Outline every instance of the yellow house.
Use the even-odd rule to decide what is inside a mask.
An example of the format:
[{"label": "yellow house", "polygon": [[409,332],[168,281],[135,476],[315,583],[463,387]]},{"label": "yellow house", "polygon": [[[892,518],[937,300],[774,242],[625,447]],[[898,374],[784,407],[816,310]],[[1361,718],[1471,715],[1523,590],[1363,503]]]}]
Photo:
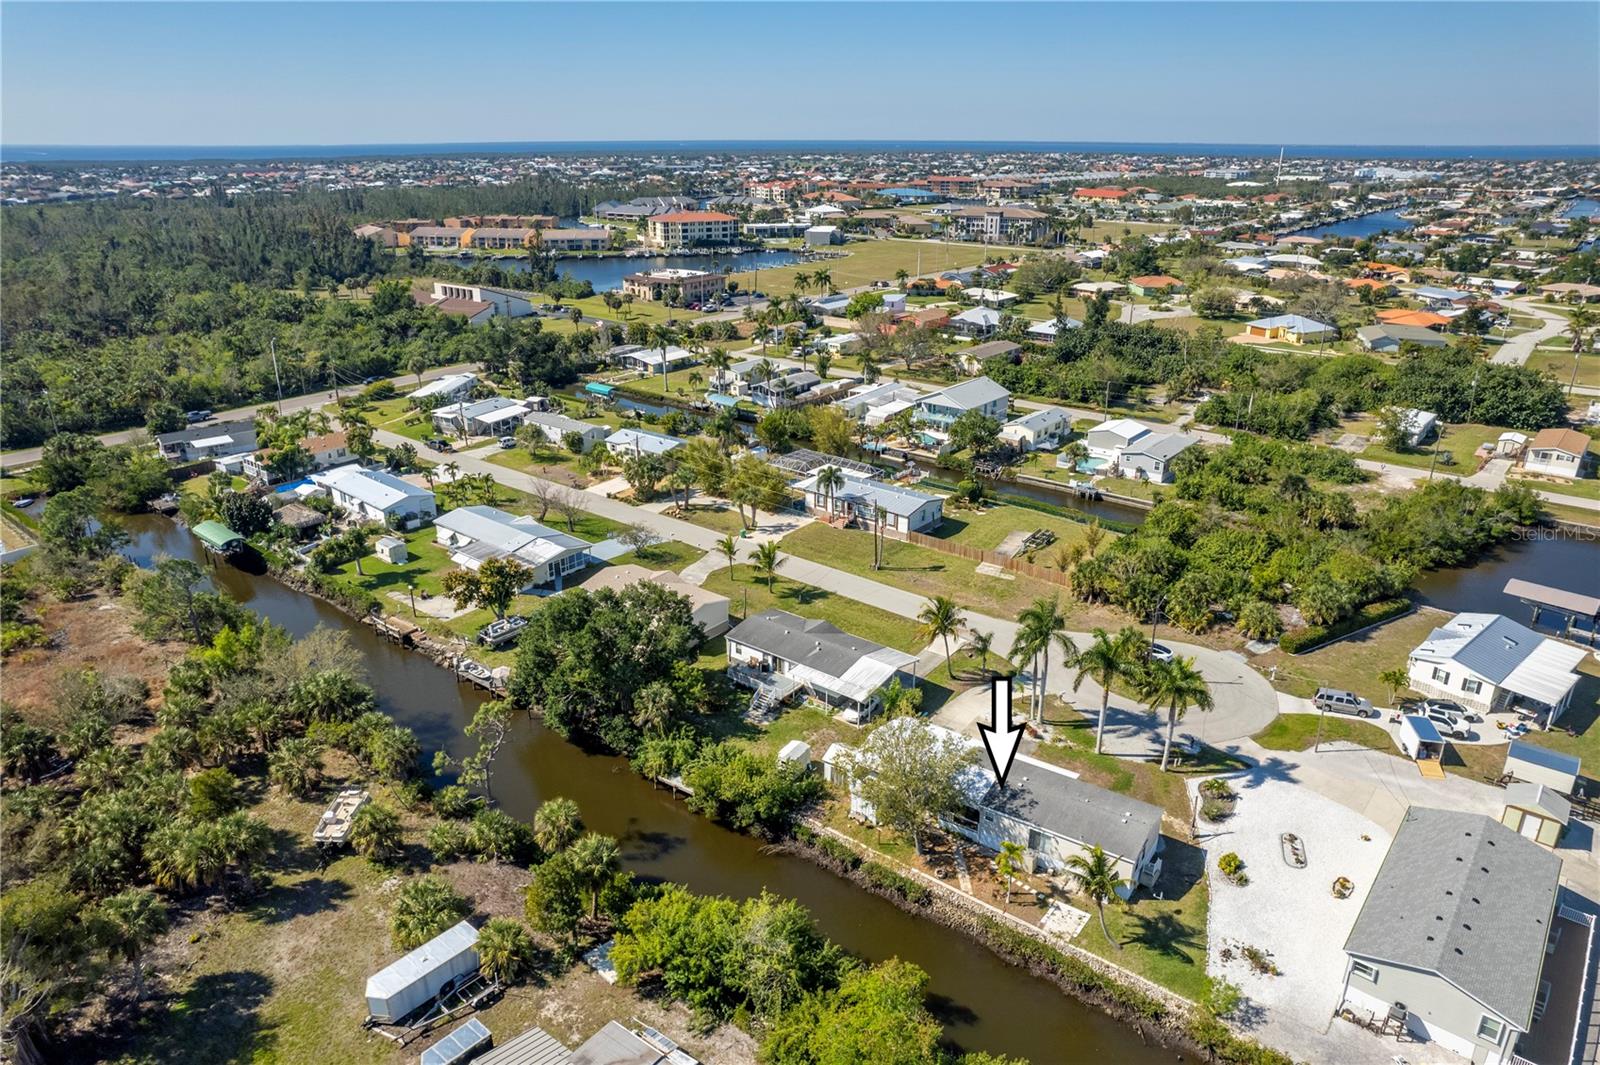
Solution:
[{"label": "yellow house", "polygon": [[437,226],[424,226],[411,229],[409,244],[418,245],[426,248],[443,249],[470,248],[475,229]]},{"label": "yellow house", "polygon": [[1300,315],[1286,314],[1252,321],[1246,325],[1244,335],[1252,339],[1281,340],[1296,344],[1338,339],[1337,328]]}]

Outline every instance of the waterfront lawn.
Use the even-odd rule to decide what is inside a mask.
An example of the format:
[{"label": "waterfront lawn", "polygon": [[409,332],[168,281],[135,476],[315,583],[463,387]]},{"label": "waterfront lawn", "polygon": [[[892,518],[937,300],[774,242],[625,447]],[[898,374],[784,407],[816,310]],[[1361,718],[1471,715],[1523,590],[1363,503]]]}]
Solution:
[{"label": "waterfront lawn", "polygon": [[[1439,452],[1450,452],[1454,461],[1452,465],[1446,465],[1441,458],[1436,469],[1442,472],[1466,475],[1476,471],[1476,450],[1483,443],[1493,444],[1505,430],[1499,427],[1470,423],[1444,425],[1437,444]],[[1398,452],[1374,440],[1359,454],[1362,459],[1426,469],[1433,465],[1435,445],[1432,439],[1420,447]],[[1373,430],[1369,423],[1365,431]]]},{"label": "waterfront lawn", "polygon": [[1542,501],[1542,505],[1549,517],[1565,522],[1594,527],[1600,527],[1600,511],[1589,508]]},{"label": "waterfront lawn", "polygon": [[826,621],[851,634],[912,654],[920,653],[927,642],[918,637],[918,623],[889,612],[821,589],[784,578],[780,573],[769,592],[765,579],[758,576],[751,565],[741,564],[733,567],[731,578],[726,567],[719,567],[705,579],[703,587],[730,598],[732,611],[743,618],[773,608]]},{"label": "waterfront lawn", "polygon": [[[1511,480],[1539,491],[1595,502],[1600,501],[1600,479],[1589,477],[1574,480],[1514,474]],[[1600,512],[1595,512],[1595,518],[1600,519]]]},{"label": "waterfront lawn", "polygon": [[1173,486],[1132,478],[1101,476],[1095,479],[1096,486],[1107,493],[1154,502],[1164,493],[1170,495],[1173,491]]},{"label": "waterfront lawn", "polygon": [[1318,740],[1318,723],[1321,718],[1320,742],[1325,743],[1340,741],[1354,744],[1385,753],[1398,754],[1389,732],[1377,725],[1332,714],[1292,713],[1282,714],[1251,738],[1261,746],[1272,750],[1289,751],[1309,750]]},{"label": "waterfront lawn", "polygon": [[1207,919],[1210,893],[1203,870],[1203,852],[1183,843],[1169,843],[1163,862],[1198,866],[1199,876],[1185,870],[1175,875],[1164,870],[1161,885],[1166,898],[1158,899],[1144,889],[1129,903],[1113,902],[1105,907],[1106,922],[1113,939],[1122,945],[1120,950],[1108,943],[1088,899],[1074,895],[1070,902],[1092,915],[1073,942],[1075,946],[1140,975],[1194,1002],[1206,994]]},{"label": "waterfront lawn", "polygon": [[1378,626],[1299,655],[1290,655],[1277,649],[1251,661],[1258,670],[1271,676],[1275,687],[1292,695],[1310,698],[1319,686],[1348,690],[1369,699],[1378,707],[1391,707],[1391,692],[1377,677],[1385,670],[1404,667],[1411,650],[1424,641],[1432,630],[1447,621],[1450,614],[1430,607],[1421,607],[1414,612],[1385,622]]},{"label": "waterfront lawn", "polygon": [[1066,594],[1062,586],[1016,574],[993,578],[976,572],[976,562],[892,539],[886,542],[883,569],[872,569],[872,537],[864,532],[837,529],[815,522],[787,535],[780,543],[783,551],[927,596],[948,595],[963,607],[998,616],[1011,616],[1038,598]]},{"label": "waterfront lawn", "polygon": [[792,266],[764,268],[757,272],[738,269],[738,259],[731,260],[732,277],[744,292],[754,290],[759,279],[759,291],[780,297],[795,291],[794,278],[800,273],[810,274],[820,269],[829,271],[834,288],[840,290],[885,281],[893,284],[896,271],[902,269],[914,275],[920,267],[922,275],[933,275],[945,271],[970,267],[982,262],[986,256],[1002,255],[1015,249],[977,244],[957,244],[935,241],[890,239],[852,242],[841,247],[842,256]]},{"label": "waterfront lawn", "polygon": [[1011,532],[1020,531],[1048,530],[1056,535],[1056,541],[1039,553],[1045,558],[1056,549],[1083,540],[1086,524],[1021,506],[1002,504],[979,511],[965,509],[957,511],[946,510],[944,520],[929,534],[944,540],[982,550],[995,550]]}]

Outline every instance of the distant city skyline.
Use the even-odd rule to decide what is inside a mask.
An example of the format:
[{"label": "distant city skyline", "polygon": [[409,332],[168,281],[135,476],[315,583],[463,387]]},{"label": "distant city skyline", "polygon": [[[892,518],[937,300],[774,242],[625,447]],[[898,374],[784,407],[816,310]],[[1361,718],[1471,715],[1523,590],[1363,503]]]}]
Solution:
[{"label": "distant city skyline", "polygon": [[610,4],[412,3],[56,4],[0,3],[0,136],[7,145],[381,146],[524,142],[701,141],[1029,141],[1163,144],[1456,146],[1593,145],[1600,141],[1600,4]]}]

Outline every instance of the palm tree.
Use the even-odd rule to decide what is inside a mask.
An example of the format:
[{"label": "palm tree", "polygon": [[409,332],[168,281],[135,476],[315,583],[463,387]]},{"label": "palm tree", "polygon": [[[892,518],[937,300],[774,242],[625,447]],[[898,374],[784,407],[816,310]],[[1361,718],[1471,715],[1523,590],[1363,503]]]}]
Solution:
[{"label": "palm tree", "polygon": [[994,634],[983,632],[973,629],[969,635],[966,648],[968,654],[978,666],[981,672],[986,676],[989,672],[987,662],[992,646]]},{"label": "palm tree", "polygon": [[1161,767],[1163,773],[1168,769],[1170,750],[1177,721],[1191,705],[1205,712],[1213,709],[1214,701],[1202,674],[1196,669],[1192,658],[1183,658],[1165,662],[1153,661],[1147,667],[1143,693],[1153,711],[1165,710],[1167,720]]},{"label": "palm tree", "polygon": [[133,971],[136,998],[142,1000],[145,992],[142,965],[144,951],[168,928],[168,908],[151,892],[139,889],[130,889],[104,899],[95,915],[96,936],[111,956],[129,963]]},{"label": "palm tree", "polygon": [[717,541],[716,549],[726,557],[728,564],[728,571],[731,578],[733,566],[737,557],[738,549],[738,541],[732,535],[726,535]]},{"label": "palm tree", "polygon": [[591,919],[598,918],[598,902],[601,891],[620,866],[620,851],[617,841],[611,837],[590,833],[585,835],[572,845],[569,855],[581,883],[591,892]]},{"label": "palm tree", "polygon": [[262,821],[238,810],[221,818],[214,826],[220,851],[226,864],[237,868],[244,882],[246,894],[254,893],[254,866],[273,849],[273,831]]},{"label": "palm tree", "polygon": [[415,948],[435,937],[466,917],[470,909],[468,902],[443,880],[433,876],[425,876],[402,885],[398,894],[391,920],[391,934],[396,948],[404,950]]},{"label": "palm tree", "polygon": [[933,596],[920,613],[917,620],[922,623],[921,638],[929,640],[942,639],[946,656],[947,672],[954,676],[950,641],[952,636],[959,634],[963,624],[959,607],[949,596]]},{"label": "palm tree", "polygon": [[814,272],[812,276],[814,282],[818,288],[823,290],[831,296],[834,292],[834,288],[830,270],[823,268]]},{"label": "palm tree", "polygon": [[1048,599],[1040,598],[1018,615],[1019,628],[1011,650],[1012,661],[1020,668],[1023,661],[1031,663],[1032,680],[1029,716],[1031,720],[1041,720],[1048,676],[1051,642],[1065,627],[1065,618],[1061,611],[1058,596]]},{"label": "palm tree", "polygon": [[720,390],[728,387],[726,375],[732,363],[731,356],[724,349],[713,349],[706,359],[706,363],[713,371],[713,385]]},{"label": "palm tree", "polygon": [[498,984],[508,985],[529,968],[533,959],[534,945],[522,923],[510,917],[495,917],[488,920],[479,931],[475,949],[478,955],[482,971]]},{"label": "palm tree", "polygon": [[550,855],[565,849],[577,840],[583,828],[578,804],[573,800],[562,797],[554,797],[544,802],[535,813],[533,821],[534,838],[542,850]]},{"label": "palm tree", "polygon": [[1002,840],[996,862],[997,870],[1003,881],[1005,888],[1005,908],[1009,907],[1014,878],[1024,871],[1025,849],[1021,844],[1008,840]]},{"label": "palm tree", "polygon": [[1122,947],[1110,934],[1105,918],[1104,906],[1112,899],[1118,897],[1118,892],[1126,883],[1116,872],[1115,861],[1096,844],[1088,854],[1075,854],[1067,859],[1066,864],[1070,876],[1076,888],[1094,902],[1102,931],[1108,942],[1120,951]]},{"label": "palm tree", "polygon": [[758,546],[752,558],[757,573],[765,577],[769,593],[771,592],[778,567],[781,563],[777,546],[774,542],[769,541]]},{"label": "palm tree", "polygon": [[349,836],[351,846],[354,851],[375,862],[383,863],[399,851],[401,842],[400,824],[397,816],[389,809],[376,803],[368,803],[359,810],[352,820]]},{"label": "palm tree", "polygon": [[903,267],[896,270],[894,276],[897,284],[903,288],[908,280],[911,274]]},{"label": "palm tree", "polygon": [[1145,650],[1142,634],[1130,627],[1125,628],[1114,637],[1101,628],[1093,630],[1093,642],[1078,655],[1075,664],[1078,671],[1073,682],[1073,692],[1078,691],[1085,676],[1093,679],[1102,690],[1101,706],[1096,725],[1095,753],[1102,753],[1103,731],[1108,709],[1111,685],[1118,679],[1131,680],[1137,675]]},{"label": "palm tree", "polygon": [[662,390],[664,396],[667,392],[668,370],[666,355],[668,348],[680,341],[680,333],[670,326],[657,323],[650,326],[649,333],[649,346],[659,349],[662,354],[662,369],[663,373]]},{"label": "palm tree", "polygon": [[815,487],[817,492],[826,496],[828,512],[831,514],[836,491],[845,486],[845,479],[842,473],[836,466],[826,465],[818,472]]}]

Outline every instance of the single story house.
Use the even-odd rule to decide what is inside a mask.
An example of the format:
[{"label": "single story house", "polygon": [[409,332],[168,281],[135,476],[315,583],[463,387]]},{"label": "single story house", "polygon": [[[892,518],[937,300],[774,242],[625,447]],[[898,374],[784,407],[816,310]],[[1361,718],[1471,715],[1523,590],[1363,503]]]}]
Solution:
[{"label": "single story house", "polygon": [[1042,449],[1052,449],[1065,441],[1071,432],[1071,418],[1067,411],[1059,407],[1049,406],[1042,409],[1029,411],[1002,425],[999,437],[1024,452]]},{"label": "single story house", "polygon": [[1432,308],[1455,306],[1464,306],[1472,300],[1472,294],[1462,290],[1430,286],[1421,286],[1413,291],[1412,295]]},{"label": "single story house", "polygon": [[1021,345],[1015,342],[1006,340],[991,340],[978,343],[957,353],[960,367],[967,373],[982,374],[983,362],[988,359],[1014,356],[1022,350]]},{"label": "single story house", "polygon": [[943,497],[870,479],[852,476],[841,470],[845,482],[831,489],[821,483],[821,471],[816,472],[796,483],[794,487],[803,492],[807,508],[817,514],[842,516],[859,523],[865,528],[876,528],[876,509],[882,507],[885,512],[883,527],[896,532],[921,531],[937,526],[942,519]]},{"label": "single story house", "polygon": [[155,436],[158,454],[169,462],[188,462],[229,457],[253,452],[257,449],[256,428],[253,418],[192,427]]},{"label": "single story house", "polygon": [[545,526],[528,516],[516,516],[491,506],[476,505],[456,508],[435,519],[436,543],[450,551],[452,563],[474,571],[488,558],[504,558],[520,563],[533,571],[524,592],[552,583],[559,589],[564,577],[593,563],[589,542]]},{"label": "single story house", "polygon": [[951,331],[963,336],[978,338],[988,337],[998,330],[1002,315],[1000,311],[989,307],[973,307],[949,317],[949,327]]},{"label": "single story house", "polygon": [[[356,457],[349,451],[347,435],[344,431],[332,431],[308,437],[300,441],[300,446],[309,456],[309,465],[303,472],[310,472],[328,469],[355,461]],[[242,457],[239,461],[238,472],[245,477],[262,484],[272,484],[277,478],[266,459],[270,452],[264,450]]]},{"label": "single story house", "polygon": [[1582,649],[1544,636],[1504,616],[1484,613],[1461,613],[1430,633],[1408,656],[1409,685],[1419,693],[1451,699],[1479,712],[1496,712],[1523,707],[1533,712],[1547,728],[1565,711],[1578,678],[1576,667],[1586,656]]},{"label": "single story house", "polygon": [[1442,348],[1449,345],[1446,338],[1428,328],[1411,325],[1390,324],[1360,327],[1356,333],[1356,339],[1364,350],[1381,354],[1397,353],[1403,344],[1409,343],[1425,348]]},{"label": "single story house", "polygon": [[1246,324],[1244,335],[1251,338],[1270,340],[1284,340],[1296,344],[1337,340],[1338,328],[1297,314],[1286,314],[1259,319]]},{"label": "single story house", "polygon": [[946,430],[961,414],[974,410],[1002,422],[1006,419],[1010,400],[1010,392],[987,376],[979,376],[919,398],[916,405],[916,419]]},{"label": "single story house", "polygon": [[1537,292],[1549,299],[1556,299],[1573,302],[1593,302],[1600,301],[1600,285],[1581,283],[1554,283],[1538,287]]},{"label": "single story house", "polygon": [[1594,455],[1589,449],[1591,439],[1585,434],[1572,429],[1546,428],[1534,435],[1524,452],[1522,466],[1528,472],[1567,478],[1589,477],[1594,467]]},{"label": "single story house", "polygon": [[1092,298],[1102,294],[1113,295],[1123,292],[1127,287],[1120,282],[1104,281],[1088,281],[1075,283],[1069,287],[1072,293],[1081,297]]},{"label": "single story house", "polygon": [[610,431],[608,427],[580,421],[558,413],[541,411],[530,411],[523,418],[523,425],[537,429],[548,444],[564,447],[566,435],[576,432],[581,440],[581,452],[586,453],[596,445],[604,441]]},{"label": "single story house", "polygon": [[331,500],[358,520],[376,522],[392,528],[408,529],[434,518],[437,508],[434,493],[425,487],[410,483],[386,471],[364,469],[354,464],[310,475],[310,480],[327,492]]},{"label": "single story house", "polygon": [[1098,459],[1099,470],[1119,476],[1162,483],[1172,481],[1171,462],[1178,454],[1197,443],[1199,438],[1183,433],[1161,432],[1134,419],[1120,418],[1103,422],[1089,429],[1085,435],[1085,443],[1091,463]]},{"label": "single story house", "polygon": [[[456,282],[434,282],[425,304],[448,310],[447,304],[455,303],[487,304],[491,309],[488,316],[522,317],[531,314],[533,309],[532,303],[527,295],[510,290],[488,286]],[[478,230],[477,234],[488,232],[494,234],[512,232],[504,230]],[[424,303],[423,299],[419,297],[417,302]]]},{"label": "single story house", "polygon": [[439,377],[422,385],[407,396],[413,403],[426,400],[460,400],[469,394],[479,381],[475,373],[460,373]]},{"label": "single story house", "polygon": [[847,394],[833,403],[857,419],[866,419],[870,411],[889,403],[900,403],[907,407],[913,405],[923,394],[916,389],[894,381],[884,381],[854,386]]},{"label": "single story house", "polygon": [[[943,820],[944,827],[996,853],[1002,842],[1014,842],[1025,847],[1025,861],[1032,870],[1058,874],[1065,871],[1070,857],[1088,853],[1097,845],[1113,860],[1118,877],[1131,885],[1118,894],[1129,895],[1133,886],[1153,886],[1159,877],[1162,811],[1153,805],[1083,782],[1075,773],[1023,755],[1017,755],[1004,788],[999,787],[975,739],[936,725],[928,725],[908,716],[887,722],[880,729],[924,727],[972,749],[974,761],[959,772],[955,783],[967,802],[964,808]],[[853,752],[839,744],[829,748],[823,759],[825,778],[851,787],[851,814],[875,822],[873,807],[861,797],[855,775],[844,768],[848,761],[857,772],[871,772],[870,744]]]},{"label": "single story house", "polygon": [[1042,343],[1052,343],[1061,331],[1082,328],[1083,322],[1066,315],[1062,317],[1031,323],[1025,331],[1025,335],[1031,340]]},{"label": "single story house", "polygon": [[677,573],[669,570],[652,571],[637,565],[613,565],[601,568],[585,581],[583,586],[591,591],[607,588],[618,591],[641,582],[658,585],[689,600],[693,619],[707,639],[720,635],[729,628],[729,598],[687,581]]},{"label": "single story house", "polygon": [[1185,292],[1186,288],[1181,280],[1170,276],[1169,275],[1146,275],[1130,278],[1127,284],[1130,291],[1137,296],[1163,296]]},{"label": "single story house", "polygon": [[462,436],[500,436],[513,434],[529,412],[524,404],[506,397],[497,396],[471,402],[463,401],[435,408],[431,413],[432,422],[437,432]]},{"label": "single story house", "polygon": [[963,296],[982,306],[1000,308],[1022,301],[1021,295],[1012,291],[979,287],[964,289]]},{"label": "single story house", "polygon": [[1415,447],[1420,445],[1437,431],[1439,426],[1437,415],[1431,412],[1413,408],[1392,408],[1399,418],[1399,427],[1404,436],[1407,446]]},{"label": "single story house", "polygon": [[612,365],[649,374],[660,374],[664,364],[668,372],[692,365],[700,358],[692,352],[676,345],[669,345],[665,348],[636,345],[619,345],[607,350],[606,357]]},{"label": "single story house", "polygon": [[840,709],[848,721],[865,721],[881,707],[878,691],[896,677],[903,677],[902,683],[916,684],[917,657],[847,633],[828,623],[775,609],[752,615],[727,633],[726,640],[729,674],[735,682],[754,687],[781,678],[786,686],[804,691],[825,704]]},{"label": "single story house", "polygon": [[1551,788],[1544,785],[1524,782],[1513,782],[1506,787],[1505,806],[1500,819],[1503,825],[1525,838],[1550,848],[1556,847],[1571,818],[1572,807],[1569,800]]},{"label": "single story house", "polygon": [[1436,330],[1449,324],[1451,319],[1431,311],[1403,309],[1380,309],[1375,314],[1380,325],[1406,325]]},{"label": "single story house", "polygon": [[[844,239],[842,231],[836,225],[812,225],[805,230],[803,237],[805,243],[808,247],[825,246],[843,243]],[[828,210],[826,207],[812,208],[812,211],[819,211]],[[846,213],[837,209],[836,214],[841,216]]]},{"label": "single story house", "polygon": [[1556,909],[1561,859],[1488,816],[1470,813],[1413,807],[1407,811],[1344,946],[1347,959],[1341,1004],[1360,1015],[1389,1016],[1391,1009],[1402,1012],[1404,1026],[1414,1038],[1435,1043],[1480,1065],[1509,1065],[1514,1059],[1518,1035],[1532,1029]]},{"label": "single story house", "polygon": [[622,458],[630,454],[644,454],[665,455],[685,443],[678,438],[637,428],[619,428],[605,438],[605,443],[612,454]]}]

